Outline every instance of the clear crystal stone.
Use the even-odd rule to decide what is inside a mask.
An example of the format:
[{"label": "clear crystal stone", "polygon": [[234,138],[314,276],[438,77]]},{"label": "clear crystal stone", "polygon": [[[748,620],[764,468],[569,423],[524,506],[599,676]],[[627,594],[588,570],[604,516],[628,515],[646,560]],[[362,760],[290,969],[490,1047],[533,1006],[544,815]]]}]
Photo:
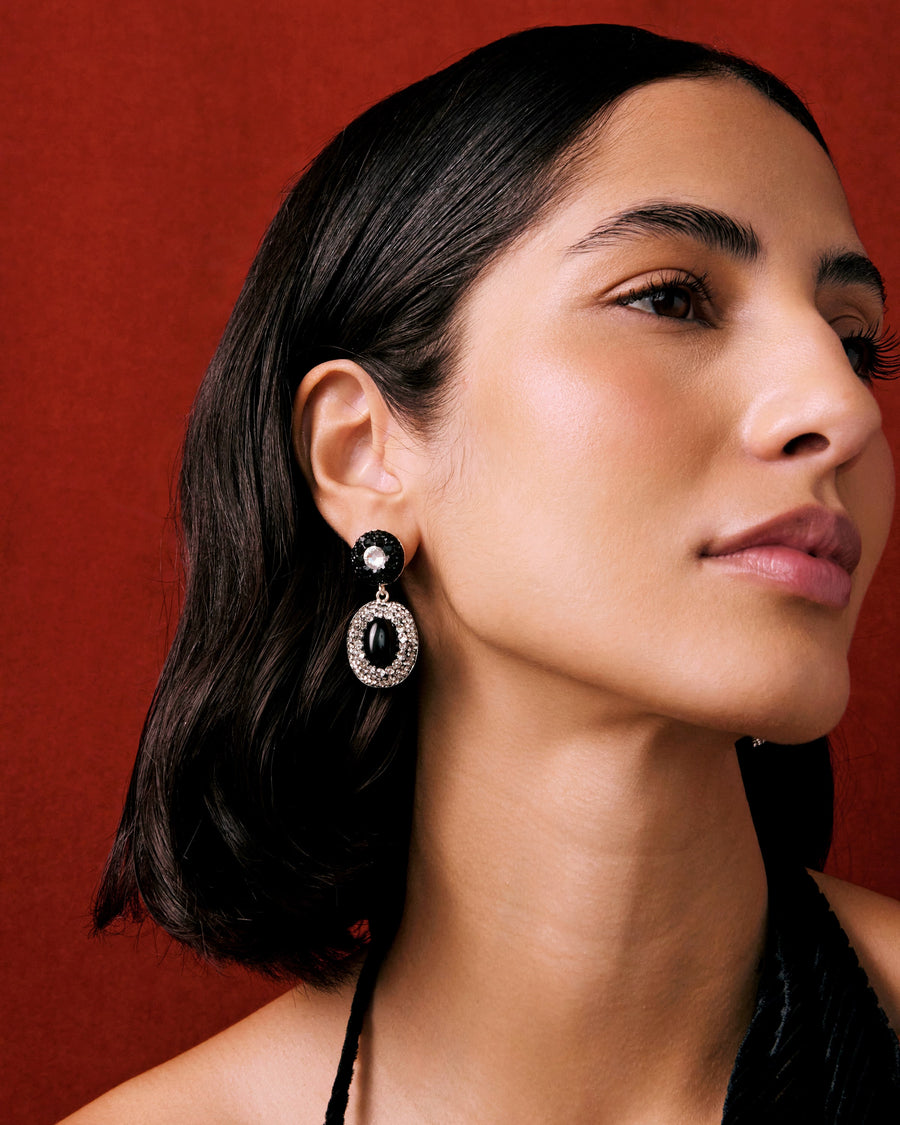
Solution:
[{"label": "clear crystal stone", "polygon": [[367,568],[372,571],[378,571],[384,568],[387,561],[387,556],[384,550],[380,547],[376,545],[371,545],[363,552],[363,560]]}]

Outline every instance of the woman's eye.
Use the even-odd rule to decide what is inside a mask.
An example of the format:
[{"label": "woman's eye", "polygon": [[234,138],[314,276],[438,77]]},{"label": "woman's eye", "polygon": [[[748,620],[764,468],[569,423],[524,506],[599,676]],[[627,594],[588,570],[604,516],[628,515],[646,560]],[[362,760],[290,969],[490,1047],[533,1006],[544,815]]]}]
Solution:
[{"label": "woman's eye", "polygon": [[872,342],[867,338],[860,336],[851,336],[842,338],[842,344],[851,367],[856,374],[863,375],[867,373],[873,365]]},{"label": "woman's eye", "polygon": [[688,286],[674,285],[654,286],[650,289],[629,294],[619,300],[621,304],[660,317],[684,320],[698,320],[695,307],[696,296]]},{"label": "woman's eye", "polygon": [[841,342],[849,363],[854,373],[867,382],[880,379],[894,380],[900,373],[900,339],[893,333],[880,330],[873,325],[841,338]]}]

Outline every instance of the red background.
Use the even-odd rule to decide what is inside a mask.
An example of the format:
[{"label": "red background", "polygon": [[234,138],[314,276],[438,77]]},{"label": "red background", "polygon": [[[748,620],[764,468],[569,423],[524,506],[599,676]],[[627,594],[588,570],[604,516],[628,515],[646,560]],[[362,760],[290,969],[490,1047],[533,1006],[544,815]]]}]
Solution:
[{"label": "red background", "polygon": [[[806,95],[829,138],[864,240],[895,292],[900,284],[897,206],[900,57],[897,2],[872,0],[864,7],[770,0],[750,4],[523,0],[390,0],[326,4],[276,0],[13,0],[0,15],[2,114],[7,201],[0,253],[4,275],[3,480],[2,718],[3,1014],[7,1106],[0,1106],[4,1121],[50,1122],[119,1081],[187,1047],[252,1009],[277,991],[262,981],[199,969],[152,934],[95,941],[86,936],[89,900],[115,826],[144,712],[165,647],[172,584],[169,490],[185,415],[257,244],[287,182],[340,126],[383,95],[512,30],[547,22],[618,21],[728,46],[767,65]],[[840,822],[831,870],[900,897],[900,825],[894,811],[900,792],[898,654],[900,539],[895,535],[861,623],[853,657],[855,690],[839,741]],[[900,435],[900,385],[878,391],[895,441]]]}]

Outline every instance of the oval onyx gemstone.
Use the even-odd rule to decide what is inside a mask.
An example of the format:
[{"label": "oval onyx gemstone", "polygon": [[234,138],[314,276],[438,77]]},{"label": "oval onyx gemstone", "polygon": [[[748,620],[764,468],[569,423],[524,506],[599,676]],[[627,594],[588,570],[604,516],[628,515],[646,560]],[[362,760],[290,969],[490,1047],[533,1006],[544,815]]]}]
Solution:
[{"label": "oval onyx gemstone", "polygon": [[363,636],[363,648],[367,658],[375,667],[382,668],[388,667],[394,660],[399,650],[399,641],[396,630],[392,622],[382,618],[375,618],[367,627]]}]

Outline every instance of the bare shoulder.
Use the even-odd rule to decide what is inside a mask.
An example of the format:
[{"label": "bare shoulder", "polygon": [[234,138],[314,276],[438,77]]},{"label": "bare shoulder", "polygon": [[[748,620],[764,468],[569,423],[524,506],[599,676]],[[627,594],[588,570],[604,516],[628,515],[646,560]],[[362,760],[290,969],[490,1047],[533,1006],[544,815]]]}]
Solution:
[{"label": "bare shoulder", "polygon": [[845,931],[895,1032],[900,1033],[900,901],[837,878],[814,871],[810,871]]},{"label": "bare shoulder", "polygon": [[344,1034],[352,990],[351,986],[327,993],[299,989],[292,990],[226,1030],[181,1055],[121,1085],[64,1120],[60,1125],[233,1125],[280,1125],[322,1125]]}]

